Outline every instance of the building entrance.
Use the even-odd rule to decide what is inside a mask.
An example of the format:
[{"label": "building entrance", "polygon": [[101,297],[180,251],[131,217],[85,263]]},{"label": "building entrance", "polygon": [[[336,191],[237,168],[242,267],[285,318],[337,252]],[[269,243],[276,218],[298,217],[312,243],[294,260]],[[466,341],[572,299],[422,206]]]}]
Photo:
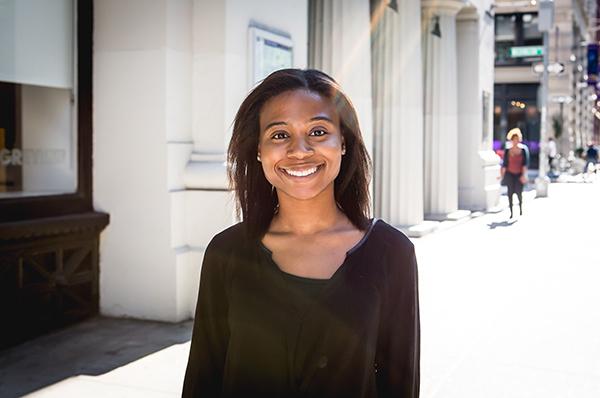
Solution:
[{"label": "building entrance", "polygon": [[538,168],[539,159],[540,119],[540,111],[538,105],[538,96],[539,84],[496,84],[494,90],[494,149],[498,154],[502,154],[506,145],[506,135],[509,130],[513,128],[518,127],[523,134],[523,142],[529,147],[531,156],[530,168],[534,169]]}]

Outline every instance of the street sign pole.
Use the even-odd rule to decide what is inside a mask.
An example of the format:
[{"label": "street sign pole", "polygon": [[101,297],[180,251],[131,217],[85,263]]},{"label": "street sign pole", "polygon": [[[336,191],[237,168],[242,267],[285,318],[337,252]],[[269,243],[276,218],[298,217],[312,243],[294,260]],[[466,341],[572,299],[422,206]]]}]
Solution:
[{"label": "street sign pole", "polygon": [[548,197],[549,178],[547,176],[547,157],[545,151],[548,133],[547,132],[548,123],[547,122],[548,83],[549,47],[549,31],[552,27],[553,23],[553,19],[554,5],[552,0],[541,0],[539,7],[539,29],[543,34],[543,44],[544,48],[543,55],[543,65],[542,78],[540,92],[540,106],[541,116],[540,131],[539,174],[535,181],[536,197]]}]

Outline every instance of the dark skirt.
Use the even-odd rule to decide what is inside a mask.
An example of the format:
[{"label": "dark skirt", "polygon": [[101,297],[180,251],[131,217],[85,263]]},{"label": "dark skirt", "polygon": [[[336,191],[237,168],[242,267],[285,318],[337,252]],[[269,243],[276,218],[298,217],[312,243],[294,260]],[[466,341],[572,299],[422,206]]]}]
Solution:
[{"label": "dark skirt", "polygon": [[522,173],[516,174],[506,171],[504,177],[504,185],[506,185],[508,189],[508,194],[511,195],[514,193],[518,193],[518,194],[522,193],[523,189],[523,185],[520,180]]}]

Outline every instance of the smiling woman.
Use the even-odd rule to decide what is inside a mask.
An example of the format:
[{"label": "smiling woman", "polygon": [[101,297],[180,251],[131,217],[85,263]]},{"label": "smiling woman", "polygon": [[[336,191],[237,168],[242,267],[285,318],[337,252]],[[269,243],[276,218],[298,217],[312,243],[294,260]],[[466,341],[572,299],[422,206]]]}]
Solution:
[{"label": "smiling woman", "polygon": [[[293,69],[276,71],[253,90],[242,104],[237,114],[228,153],[230,178],[238,200],[239,209],[252,236],[261,236],[268,228],[279,204],[279,198],[274,189],[279,185],[270,180],[271,170],[256,160],[262,156],[261,148],[277,146],[297,151],[298,144],[307,145],[308,152],[315,149],[311,147],[308,137],[312,137],[312,145],[322,135],[334,134],[334,139],[327,138],[324,144],[332,144],[340,150],[343,142],[345,154],[343,161],[339,161],[339,174],[334,182],[335,201],[357,228],[364,229],[368,224],[369,200],[368,187],[370,160],[362,139],[356,113],[351,103],[334,80],[321,72],[313,70],[302,71]],[[297,107],[302,103],[306,103],[308,109]],[[298,141],[300,136],[307,136],[306,140]]]},{"label": "smiling woman", "polygon": [[305,396],[350,397],[419,397],[419,318],[416,259],[413,245],[402,233],[380,220],[369,219],[368,183],[370,163],[354,109],[335,81],[324,73],[314,70],[287,69],[274,72],[253,90],[241,105],[236,118],[228,155],[230,177],[243,221],[215,236],[207,248],[203,264],[191,349],[182,396],[267,397]]}]

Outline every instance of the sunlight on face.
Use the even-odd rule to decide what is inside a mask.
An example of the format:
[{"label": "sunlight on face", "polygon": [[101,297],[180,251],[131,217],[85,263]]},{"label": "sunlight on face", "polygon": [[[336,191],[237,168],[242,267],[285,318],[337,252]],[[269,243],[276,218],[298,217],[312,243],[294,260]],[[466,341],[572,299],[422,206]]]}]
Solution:
[{"label": "sunlight on face", "polygon": [[325,194],[333,196],[334,181],[340,171],[343,141],[340,129],[339,117],[333,104],[328,100],[315,93],[304,90],[296,90],[280,94],[266,102],[260,113],[260,134],[258,151],[260,155],[264,174],[267,179],[277,190],[279,198],[290,197],[301,200],[306,200]]}]

